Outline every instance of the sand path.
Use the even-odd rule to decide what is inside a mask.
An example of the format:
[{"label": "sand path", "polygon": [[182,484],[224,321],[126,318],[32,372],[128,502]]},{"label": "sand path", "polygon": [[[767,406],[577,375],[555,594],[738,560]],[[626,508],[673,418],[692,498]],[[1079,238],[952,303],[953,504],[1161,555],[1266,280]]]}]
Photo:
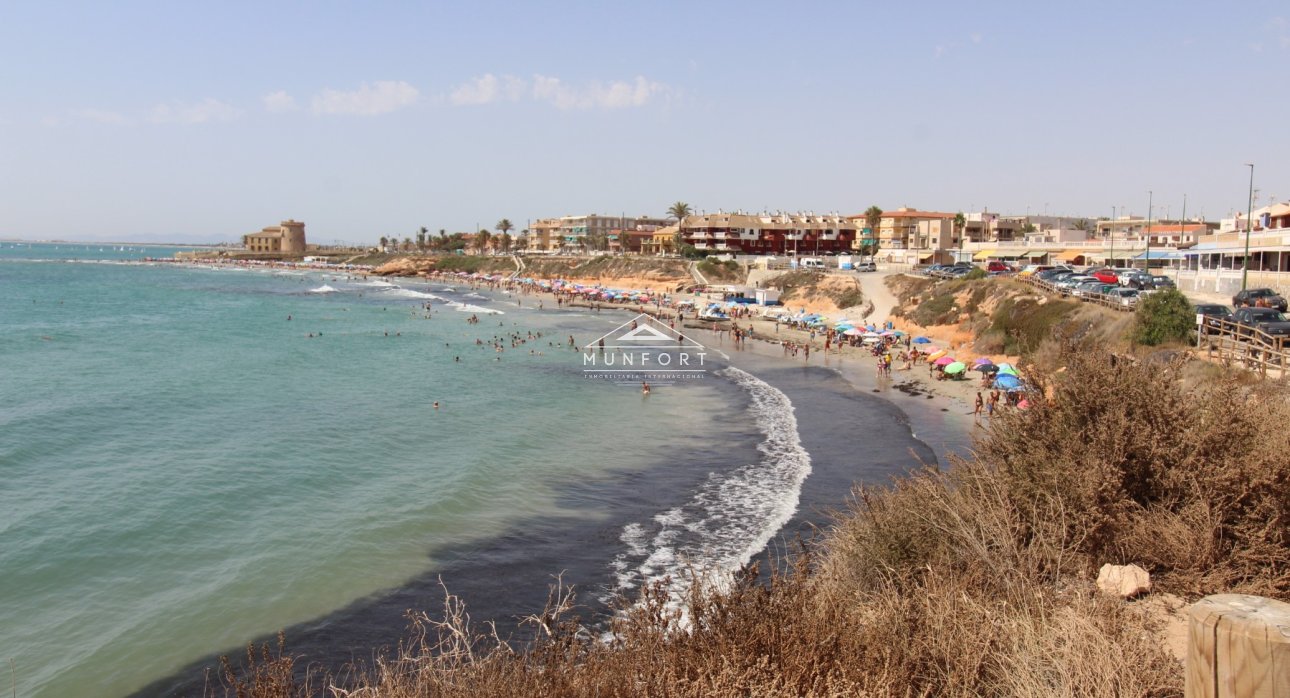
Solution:
[{"label": "sand path", "polygon": [[884,322],[888,320],[892,311],[897,305],[897,299],[887,286],[885,282],[887,278],[896,272],[887,271],[856,273],[862,293],[867,300],[873,304],[873,309],[865,319],[877,322]]}]

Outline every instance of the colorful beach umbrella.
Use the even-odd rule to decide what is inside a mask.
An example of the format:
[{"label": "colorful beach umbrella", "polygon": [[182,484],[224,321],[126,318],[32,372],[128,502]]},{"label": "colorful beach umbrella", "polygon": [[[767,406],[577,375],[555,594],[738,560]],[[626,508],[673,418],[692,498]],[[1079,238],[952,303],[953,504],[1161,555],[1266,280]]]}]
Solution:
[{"label": "colorful beach umbrella", "polygon": [[931,340],[924,336],[919,336],[911,340],[915,343],[922,344],[927,344],[931,342]]},{"label": "colorful beach umbrella", "polygon": [[948,356],[943,356],[936,359],[934,363],[938,366],[947,366],[956,363],[961,363],[952,357]]},{"label": "colorful beach umbrella", "polygon": [[934,362],[939,359],[947,355],[947,351],[943,349],[940,349],[928,355],[927,360],[930,362]]},{"label": "colorful beach umbrella", "polygon": [[864,331],[856,328],[850,328],[843,332],[844,335],[849,336],[860,336],[864,334]]},{"label": "colorful beach umbrella", "polygon": [[951,375],[962,373],[966,368],[966,364],[959,362],[954,362],[945,366],[944,373]]},{"label": "colorful beach umbrella", "polygon": [[993,364],[992,360],[986,357],[978,357],[974,362],[974,366],[980,366],[989,364]]},{"label": "colorful beach umbrella", "polygon": [[984,364],[973,368],[985,374],[994,374],[998,372],[998,367],[993,364]]}]

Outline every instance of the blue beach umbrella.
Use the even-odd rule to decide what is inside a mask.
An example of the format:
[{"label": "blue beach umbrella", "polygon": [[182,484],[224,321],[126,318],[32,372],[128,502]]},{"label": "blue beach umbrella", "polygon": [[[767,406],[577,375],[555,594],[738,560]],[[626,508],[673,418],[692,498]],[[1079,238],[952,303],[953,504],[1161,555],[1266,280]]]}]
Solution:
[{"label": "blue beach umbrella", "polygon": [[919,336],[911,340],[915,343],[922,344],[927,344],[931,342],[931,340],[924,336]]},{"label": "blue beach umbrella", "polygon": [[1022,381],[1017,376],[1009,374],[1001,374],[996,377],[993,385],[997,388],[1008,390],[1019,389],[1022,385]]}]

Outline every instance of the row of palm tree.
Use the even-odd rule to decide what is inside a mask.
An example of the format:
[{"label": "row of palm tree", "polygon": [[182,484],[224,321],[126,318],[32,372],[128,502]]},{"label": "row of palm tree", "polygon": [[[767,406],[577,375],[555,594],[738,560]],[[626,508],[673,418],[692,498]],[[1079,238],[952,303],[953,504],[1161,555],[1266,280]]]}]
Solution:
[{"label": "row of palm tree", "polygon": [[431,235],[429,230],[423,226],[419,228],[414,238],[410,236],[402,238],[383,236],[378,240],[382,249],[393,249],[400,252],[450,252],[472,248],[481,251],[495,250],[508,253],[513,247],[522,247],[528,231],[524,230],[517,236],[512,236],[511,231],[515,229],[514,224],[504,217],[494,226],[499,234],[493,235],[489,230],[481,230],[472,237],[464,233],[455,233],[449,234],[443,229],[439,230],[437,236]]}]

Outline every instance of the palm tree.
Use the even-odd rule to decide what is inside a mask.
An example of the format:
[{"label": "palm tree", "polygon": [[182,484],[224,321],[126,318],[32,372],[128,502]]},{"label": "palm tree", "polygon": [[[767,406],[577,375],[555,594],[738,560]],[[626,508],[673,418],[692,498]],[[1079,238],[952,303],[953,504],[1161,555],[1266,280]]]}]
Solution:
[{"label": "palm tree", "polygon": [[419,228],[417,235],[416,242],[418,250],[424,250],[426,246],[426,242],[428,230],[425,226]]},{"label": "palm tree", "polygon": [[501,234],[497,239],[500,251],[505,252],[509,252],[512,245],[512,237],[506,232],[502,232]]},{"label": "palm tree", "polygon": [[504,235],[508,234],[510,230],[514,229],[513,224],[508,219],[504,218],[496,223],[495,229]]},{"label": "palm tree", "polygon": [[[963,249],[963,233],[966,222],[966,218],[963,212],[961,211],[954,216],[953,222],[955,234],[958,240],[958,245],[960,254],[959,257],[962,257],[961,253]],[[961,259],[956,259],[956,261],[961,261]]]},{"label": "palm tree", "polygon": [[1072,224],[1074,229],[1080,231],[1087,232],[1090,226],[1090,222],[1086,219],[1078,219]]},{"label": "palm tree", "polygon": [[492,237],[489,231],[481,229],[477,234],[475,241],[476,248],[482,253],[486,252]]},{"label": "palm tree", "polygon": [[389,243],[389,237],[383,236],[379,240],[379,244],[383,252],[388,247]]},{"label": "palm tree", "polygon": [[679,251],[684,241],[681,230],[681,226],[683,219],[692,213],[690,205],[682,201],[676,201],[667,211],[669,216],[676,218],[677,222],[677,231],[674,237],[674,246]]},{"label": "palm tree", "polygon": [[864,213],[866,226],[869,230],[870,238],[873,242],[868,245],[869,249],[869,254],[871,257],[877,253],[877,233],[879,224],[883,213],[882,209],[875,205],[871,205]]}]

